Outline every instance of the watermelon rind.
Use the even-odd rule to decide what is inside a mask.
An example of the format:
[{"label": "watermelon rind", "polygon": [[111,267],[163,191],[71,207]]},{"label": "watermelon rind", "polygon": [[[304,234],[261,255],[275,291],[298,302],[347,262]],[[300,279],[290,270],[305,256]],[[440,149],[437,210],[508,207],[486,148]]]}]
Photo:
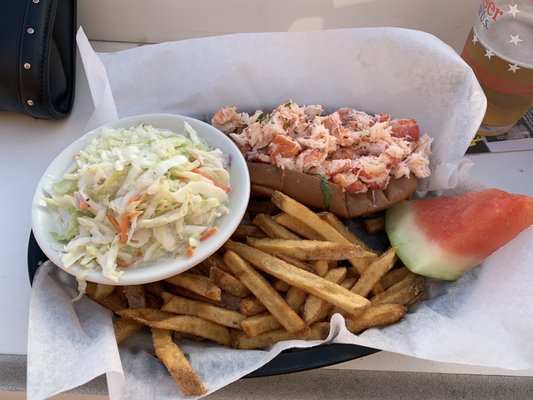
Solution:
[{"label": "watermelon rind", "polygon": [[430,232],[422,231],[417,223],[415,215],[416,202],[406,200],[386,210],[385,229],[391,243],[391,246],[395,248],[398,257],[407,268],[414,273],[435,279],[453,281],[461,277],[464,273],[478,265],[482,261],[475,257],[470,257],[456,254],[446,249],[437,242],[431,238]]}]

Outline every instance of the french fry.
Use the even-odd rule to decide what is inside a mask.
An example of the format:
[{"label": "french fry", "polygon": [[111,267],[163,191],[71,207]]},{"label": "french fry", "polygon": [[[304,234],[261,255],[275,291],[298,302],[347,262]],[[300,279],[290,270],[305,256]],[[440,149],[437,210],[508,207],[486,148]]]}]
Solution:
[{"label": "french fry", "polygon": [[214,322],[220,325],[226,326],[231,328],[240,329],[240,322],[246,318],[246,316],[238,312],[219,307],[209,304],[173,295],[169,293],[163,292],[162,297],[165,302],[161,309],[161,310],[177,314],[180,314],[196,316],[206,320]]},{"label": "french fry", "polygon": [[372,234],[376,234],[384,231],[385,227],[385,218],[382,216],[375,216],[377,217],[370,218],[366,218],[363,220],[363,224],[367,233]]},{"label": "french fry", "polygon": [[256,314],[258,315],[251,316],[241,321],[241,328],[249,337],[253,337],[263,333],[277,329],[281,329],[282,327],[278,321],[272,314],[268,313]]},{"label": "french fry", "polygon": [[298,287],[339,307],[350,313],[354,313],[359,308],[366,306],[370,303],[368,299],[349,291],[334,283],[328,281],[316,275],[300,269],[289,264],[260,250],[244,244],[229,240],[225,245],[227,249],[232,250],[244,259],[269,274],[285,281],[291,285]]},{"label": "french fry", "polygon": [[345,288],[347,289],[351,289],[357,280],[357,278],[352,276],[349,276],[343,280],[340,285]]},{"label": "french fry", "polygon": [[425,277],[418,275],[417,276],[414,282],[411,286],[410,290],[412,294],[411,298],[405,300],[398,303],[408,306],[415,304],[421,301],[425,298],[426,294],[426,289],[427,282]]},{"label": "french fry", "polygon": [[96,286],[94,293],[94,298],[97,299],[102,299],[112,294],[115,290],[116,286],[104,284],[97,283]]},{"label": "french fry", "polygon": [[117,340],[117,344],[121,344],[123,342],[128,338],[137,332],[141,330],[144,326],[143,324],[128,318],[118,318],[113,321],[113,325],[116,339]]},{"label": "french fry", "polygon": [[95,298],[96,288],[96,284],[88,281],[85,293],[89,298],[111,311],[115,312],[119,310],[127,308],[127,304],[125,300],[118,295],[116,291],[109,295],[103,298]]},{"label": "french fry", "polygon": [[403,302],[402,305],[403,303],[406,307],[410,307],[418,303],[423,300],[424,300],[426,294],[424,289],[419,289],[417,293],[414,295],[408,300]]},{"label": "french fry", "polygon": [[371,298],[372,305],[389,303],[407,305],[413,301],[418,300],[420,296],[422,296],[425,290],[425,278],[410,272],[406,277],[383,292],[376,295]]},{"label": "french fry", "polygon": [[206,272],[208,272],[204,275],[208,276],[211,268],[216,267],[227,273],[231,273],[229,269],[225,264],[221,255],[220,255],[216,253],[210,256],[199,264],[201,265],[205,265],[206,267]]},{"label": "french fry", "polygon": [[281,292],[287,292],[290,288],[291,286],[287,283],[282,280],[278,279],[276,279],[272,282],[272,286],[276,291]]},{"label": "french fry", "polygon": [[316,273],[316,269],[311,265],[301,260],[279,253],[275,255],[275,256],[280,259],[301,269],[305,270],[309,272]]},{"label": "french fry", "polygon": [[255,315],[260,313],[266,311],[265,307],[257,298],[253,297],[243,298],[239,303],[239,309],[242,314],[249,316]]},{"label": "french fry", "polygon": [[164,289],[163,288],[163,283],[160,281],[155,281],[157,282],[153,282],[145,284],[144,285],[145,292],[151,294],[156,297],[160,297],[161,293]]},{"label": "french fry", "polygon": [[221,301],[221,289],[210,281],[207,277],[186,272],[165,279],[165,281],[188,290],[195,293],[218,302]]},{"label": "french fry", "polygon": [[239,306],[240,300],[243,298],[235,296],[227,292],[223,291],[222,294],[222,299],[221,304],[220,306],[225,308],[229,310],[237,311],[239,310]]},{"label": "french fry", "polygon": [[196,372],[192,367],[178,346],[173,342],[171,332],[163,329],[152,329],[152,340],[157,358],[163,363],[182,392],[186,396],[200,396],[206,393],[207,391]]},{"label": "french fry", "polygon": [[167,282],[165,282],[164,287],[165,291],[179,296],[191,299],[204,302],[221,307],[225,305],[224,301],[222,299],[225,292],[221,293],[221,301],[216,301],[200,295],[191,291]]},{"label": "french fry", "polygon": [[179,315],[171,318],[160,321],[153,322],[152,327],[167,329],[178,332],[185,333],[205,338],[223,345],[229,346],[231,341],[230,335],[230,331],[227,327],[193,316]]},{"label": "french fry", "polygon": [[162,306],[163,302],[160,296],[156,296],[151,293],[146,292],[146,307],[149,308],[159,308]]},{"label": "french fry", "polygon": [[[349,276],[343,280],[340,284],[343,288],[350,290],[353,286],[354,285],[358,278],[353,276]],[[328,316],[330,317],[336,313],[338,313],[344,316],[346,316],[350,315],[343,310],[336,306],[330,308],[328,312]],[[362,309],[358,312],[358,313],[362,311]]]},{"label": "french fry", "polygon": [[247,237],[265,237],[265,233],[258,227],[254,225],[244,224],[240,224],[232,234],[232,239],[241,241],[246,240]]},{"label": "french fry", "polygon": [[205,276],[209,276],[210,269],[213,267],[218,267],[215,260],[214,259],[216,255],[217,254],[213,254],[202,261],[189,271],[194,270],[199,270],[203,272],[201,274]]},{"label": "french fry", "polygon": [[308,295],[306,291],[294,286],[292,286],[287,292],[285,298],[288,305],[296,312],[300,312],[300,310],[304,304],[306,299]]},{"label": "french fry", "polygon": [[395,249],[392,247],[371,263],[364,271],[359,279],[352,288],[351,291],[360,295],[366,297],[374,286],[393,266],[396,260],[396,256]]},{"label": "french fry", "polygon": [[347,243],[348,241],[344,236],[328,223],[320,218],[317,214],[312,211],[307,207],[279,191],[274,191],[272,195],[272,201],[277,207],[298,220],[309,228],[318,233],[325,239],[331,241],[343,243]]},{"label": "french fry", "polygon": [[240,224],[251,225],[251,219],[250,214],[246,211],[243,216],[241,221]]},{"label": "french fry", "polygon": [[272,195],[273,189],[265,186],[255,184],[251,184],[251,194],[252,198],[257,196],[262,197],[269,197]]},{"label": "french fry", "polygon": [[282,341],[299,339],[302,340],[322,340],[326,339],[329,333],[329,323],[316,323],[306,334],[295,334],[283,329],[274,330],[263,333],[254,337],[250,337],[243,332],[235,331],[233,337],[233,347],[240,349],[267,349],[278,342]]},{"label": "french fry", "polygon": [[233,276],[224,271],[217,267],[212,267],[209,274],[209,278],[211,282],[223,290],[237,297],[243,298],[252,295],[249,289],[237,279]]},{"label": "french fry", "polygon": [[300,333],[308,331],[309,327],[305,323],[287,304],[274,288],[256,271],[244,260],[236,253],[232,251],[225,251],[224,260],[235,276],[250,289],[251,292],[255,295],[286,330],[293,333]]},{"label": "french fry", "polygon": [[[329,303],[313,295],[309,295],[306,300],[302,312],[304,321],[310,325],[326,317],[329,311],[333,306]],[[346,268],[337,268],[330,270],[324,275],[324,279],[339,284],[345,279],[347,273]]]},{"label": "french fry", "polygon": [[195,316],[185,315],[177,315],[159,310],[138,308],[136,309],[127,309],[118,311],[118,314],[123,317],[132,319],[153,328],[167,329],[172,331],[189,334],[211,340],[224,345],[230,345],[231,341],[229,328]]},{"label": "french fry", "polygon": [[307,239],[316,240],[324,240],[324,237],[319,233],[300,220],[287,213],[281,213],[272,217],[276,222],[290,230],[296,233],[300,236]]},{"label": "french fry", "polygon": [[[173,339],[206,340],[240,349],[265,349],[281,341],[297,339],[306,340],[323,340],[328,336],[330,326],[326,319],[337,312],[345,317],[347,329],[356,334],[368,328],[396,323],[403,318],[408,307],[424,298],[425,278],[413,274],[404,267],[392,269],[397,259],[394,247],[381,254],[370,249],[334,215],[328,212],[315,213],[302,204],[277,191],[272,194],[272,212],[280,212],[273,216],[262,211],[263,201],[255,201],[249,209],[252,213],[242,220],[242,233],[231,236],[247,243],[231,240],[225,243],[223,257],[220,252],[209,257],[190,270],[156,283],[123,287],[111,287],[89,284],[86,294],[121,316],[113,322],[118,344],[145,326],[152,328],[153,344],[157,355],[186,395],[200,395],[206,392],[205,387]],[[345,261],[355,268],[345,267]],[[255,216],[250,223],[250,215]]]},{"label": "french fry", "polygon": [[284,254],[302,260],[341,260],[359,257],[365,257],[368,253],[357,246],[349,243],[342,243],[326,241],[306,240],[291,240],[264,238],[247,238],[248,244],[263,251],[274,255],[278,253]]},{"label": "french fry", "polygon": [[404,266],[390,270],[387,274],[380,279],[380,283],[383,289],[387,289],[393,285],[397,283],[407,276],[411,272]]},{"label": "french fry", "polygon": [[143,308],[147,307],[147,300],[145,290],[143,285],[127,285],[122,287],[123,292],[127,300],[129,308]]},{"label": "french fry", "polygon": [[[286,213],[299,220],[302,224],[306,225],[312,230],[319,233],[325,240],[342,243],[350,243],[348,239],[327,222],[322,219],[316,214],[304,205],[278,191],[274,191],[272,195],[272,201],[275,205]],[[366,257],[358,258],[350,258],[349,261],[357,270],[361,274],[368,266],[372,258],[376,256],[369,252]]]},{"label": "french fry", "polygon": [[363,240],[362,240],[345,226],[343,222],[336,216],[332,213],[327,211],[318,213],[318,216],[329,224],[334,228],[351,243],[359,246],[363,249],[368,251],[373,252],[366,244]]},{"label": "french fry", "polygon": [[282,225],[276,222],[270,215],[264,214],[257,214],[253,220],[253,224],[260,228],[266,235],[267,237],[277,239],[288,239],[297,240],[301,238],[294,233],[290,231]]},{"label": "french fry", "polygon": [[320,259],[312,261],[313,269],[316,274],[320,276],[324,276],[327,272],[329,268],[328,260]]},{"label": "french fry", "polygon": [[367,308],[354,319],[346,319],[346,326],[349,331],[355,334],[357,334],[371,327],[389,325],[399,321],[406,315],[406,307],[399,304],[380,304],[378,305],[374,305]]},{"label": "french fry", "polygon": [[205,276],[209,278],[209,274],[211,267],[208,262],[200,262],[200,263],[196,265],[192,268],[188,269],[187,272],[192,274]]},{"label": "french fry", "polygon": [[145,308],[140,308],[134,309],[125,308],[125,309],[116,311],[118,316],[125,318],[129,318],[137,321],[145,325],[149,325],[149,323],[160,321],[175,316],[175,314],[157,309]]}]

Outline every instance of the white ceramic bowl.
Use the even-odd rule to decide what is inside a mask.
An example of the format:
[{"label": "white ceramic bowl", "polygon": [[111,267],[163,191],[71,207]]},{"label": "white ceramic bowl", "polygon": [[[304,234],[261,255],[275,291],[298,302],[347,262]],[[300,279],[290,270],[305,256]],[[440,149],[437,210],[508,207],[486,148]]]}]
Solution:
[{"label": "white ceramic bowl", "polygon": [[125,118],[102,126],[87,133],[63,150],[53,161],[46,170],[37,186],[33,199],[32,210],[32,229],[36,240],[40,247],[46,255],[54,264],[73,275],[77,273],[82,266],[75,264],[67,269],[63,266],[59,252],[54,249],[54,240],[49,233],[54,229],[53,214],[49,209],[39,204],[43,194],[43,188],[60,179],[69,168],[74,165],[73,156],[87,145],[91,139],[98,137],[104,127],[117,128],[129,128],[143,123],[152,125],[157,128],[169,129],[177,133],[183,132],[184,122],[188,122],[205,141],[209,145],[220,149],[224,153],[229,155],[231,160],[230,167],[231,190],[229,194],[229,213],[220,218],[216,224],[219,230],[216,234],[201,242],[191,257],[178,257],[174,259],[164,259],[158,262],[125,270],[118,283],[112,281],[104,277],[100,271],[93,271],[87,277],[88,281],[99,283],[126,285],[146,283],[164,279],[189,269],[216,252],[233,233],[242,219],[248,203],[250,191],[250,183],[248,171],[245,160],[237,147],[227,136],[207,123],[188,117],[169,114],[149,114]]}]

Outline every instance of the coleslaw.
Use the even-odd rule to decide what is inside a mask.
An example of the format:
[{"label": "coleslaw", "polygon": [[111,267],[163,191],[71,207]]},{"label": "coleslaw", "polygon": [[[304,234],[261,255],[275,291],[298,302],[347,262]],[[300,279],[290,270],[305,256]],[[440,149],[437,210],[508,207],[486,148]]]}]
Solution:
[{"label": "coleslaw", "polygon": [[153,263],[163,257],[191,256],[200,242],[216,232],[218,219],[229,212],[230,175],[228,171],[229,160],[220,149],[210,148],[187,122],[182,134],[144,124],[126,129],[106,129],[75,156],[75,167],[45,189],[42,204],[55,213],[56,229],[51,233],[66,269],[76,264],[82,267],[77,275],[79,283],[93,270],[100,270],[106,278],[118,282],[125,269]]}]

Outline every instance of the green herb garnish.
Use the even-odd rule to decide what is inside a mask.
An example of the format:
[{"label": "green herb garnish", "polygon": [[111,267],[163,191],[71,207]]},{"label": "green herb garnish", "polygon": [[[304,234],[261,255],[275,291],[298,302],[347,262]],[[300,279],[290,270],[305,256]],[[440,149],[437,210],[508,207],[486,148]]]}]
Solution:
[{"label": "green herb garnish", "polygon": [[260,123],[264,123],[269,121],[270,117],[270,113],[264,112],[257,117],[257,121]]},{"label": "green herb garnish", "polygon": [[331,197],[333,190],[326,179],[322,176],[320,176],[321,180],[321,189],[324,194],[325,198],[325,203],[326,209],[330,209]]}]

